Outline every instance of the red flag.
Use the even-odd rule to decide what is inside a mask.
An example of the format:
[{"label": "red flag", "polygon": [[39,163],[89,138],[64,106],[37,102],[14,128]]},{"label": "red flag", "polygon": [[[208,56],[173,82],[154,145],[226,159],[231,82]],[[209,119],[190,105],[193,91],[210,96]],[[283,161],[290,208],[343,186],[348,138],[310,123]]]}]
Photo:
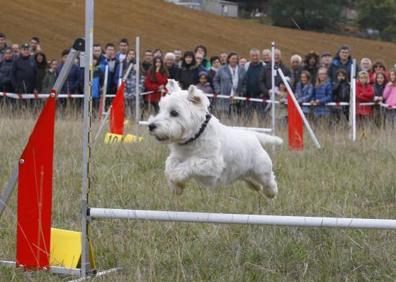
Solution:
[{"label": "red flag", "polygon": [[124,110],[125,112],[124,104],[124,100],[125,82],[123,81],[118,89],[115,97],[112,103],[110,113],[110,133],[123,135],[124,133]]},{"label": "red flag", "polygon": [[16,257],[16,264],[27,269],[35,269],[48,268],[49,264],[50,246],[51,213],[52,205],[52,183],[53,161],[54,133],[55,107],[56,104],[55,97],[50,96],[47,101],[38,119],[20,159],[19,163],[18,186],[17,224]]},{"label": "red flag", "polygon": [[301,117],[290,95],[288,95],[288,134],[289,146],[289,150],[303,150],[304,146],[303,139],[303,122]]}]

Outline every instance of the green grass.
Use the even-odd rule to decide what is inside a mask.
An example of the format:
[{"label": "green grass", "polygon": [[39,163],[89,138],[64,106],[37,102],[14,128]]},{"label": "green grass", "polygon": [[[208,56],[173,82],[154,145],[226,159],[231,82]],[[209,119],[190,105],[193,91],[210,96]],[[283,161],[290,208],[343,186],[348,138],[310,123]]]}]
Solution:
[{"label": "green grass", "polygon": [[[307,136],[304,152],[289,152],[286,145],[270,152],[272,157],[279,185],[279,196],[271,201],[259,197],[242,183],[213,190],[191,183],[182,196],[173,196],[167,187],[163,172],[165,159],[168,153],[167,148],[158,144],[146,135],[143,143],[106,145],[101,142],[97,143],[94,150],[94,175],[90,195],[90,205],[94,207],[218,212],[257,214],[357,217],[378,218],[396,218],[396,192],[395,169],[396,151],[394,132],[375,128],[367,128],[367,136],[353,144],[348,140],[346,129],[341,128],[317,128],[318,137],[324,148],[316,150]],[[123,271],[96,280],[105,281],[378,281],[396,281],[396,237],[394,231],[331,229],[312,229],[285,227],[172,223],[114,220],[94,220],[90,228],[98,268],[102,270],[120,265]],[[82,123],[77,113],[59,114],[56,126],[56,138],[54,168],[53,227],[80,230],[80,199],[82,162]],[[11,113],[3,108],[0,112],[0,181],[3,187],[26,141],[35,119],[30,113]],[[14,193],[0,222],[0,259],[15,260],[16,193]],[[0,281],[64,281],[65,278],[42,272],[24,272],[18,269],[0,267]],[[286,138],[287,128],[279,128],[280,135]],[[128,132],[135,130],[128,124]]]}]

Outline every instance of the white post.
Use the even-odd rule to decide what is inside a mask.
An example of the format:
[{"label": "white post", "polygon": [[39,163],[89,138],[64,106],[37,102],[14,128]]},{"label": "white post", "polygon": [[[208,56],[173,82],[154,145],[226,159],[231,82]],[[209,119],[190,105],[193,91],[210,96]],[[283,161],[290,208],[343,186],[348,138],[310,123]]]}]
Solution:
[{"label": "white post", "polygon": [[272,46],[271,55],[272,56],[271,61],[271,86],[272,84],[271,94],[272,106],[271,104],[272,122],[272,134],[275,135],[275,92],[275,78],[276,74],[275,67],[275,42],[272,42]]},{"label": "white post", "polygon": [[350,112],[352,113],[352,141],[355,142],[356,140],[356,59],[353,59],[353,62],[351,68],[351,88],[352,90],[351,95],[351,99],[352,103],[350,105],[352,108]]},{"label": "white post", "polygon": [[139,114],[140,109],[139,105],[140,99],[140,38],[138,35],[136,38],[136,63],[136,78],[135,101],[135,108],[136,106],[135,114],[136,118],[135,118],[137,126],[137,131],[139,127],[138,127],[140,119],[140,112]]},{"label": "white post", "polygon": [[105,71],[104,81],[103,88],[102,99],[101,112],[103,116],[105,113],[105,107],[107,91],[108,79],[109,66],[107,65],[106,64]]},{"label": "white post", "polygon": [[278,68],[277,70],[287,89],[289,94],[293,101],[300,115],[303,120],[305,126],[308,130],[310,136],[316,147],[319,148],[321,147],[319,142],[314,133],[305,116],[301,108],[296,99],[294,94],[287,81],[281,68]]},{"label": "white post", "polygon": [[87,215],[88,209],[88,194],[90,186],[91,176],[91,130],[92,108],[92,94],[91,90],[92,85],[93,65],[92,51],[93,47],[93,28],[94,6],[94,0],[86,0],[85,5],[85,61],[84,84],[84,100],[83,143],[83,171],[82,184],[81,215],[82,219],[81,242],[82,246],[81,265],[81,274],[84,279],[90,270],[88,255],[89,254],[88,231],[89,224]]}]

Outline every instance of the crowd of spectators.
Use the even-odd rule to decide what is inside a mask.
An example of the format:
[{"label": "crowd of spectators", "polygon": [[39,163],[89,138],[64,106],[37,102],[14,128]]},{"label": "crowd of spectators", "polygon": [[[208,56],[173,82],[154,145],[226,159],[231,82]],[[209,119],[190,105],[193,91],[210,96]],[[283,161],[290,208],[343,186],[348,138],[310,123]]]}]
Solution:
[{"label": "crowd of spectators", "polygon": [[[158,103],[162,96],[166,94],[166,84],[168,79],[174,79],[178,81],[182,89],[186,89],[191,85],[195,85],[205,93],[266,99],[270,99],[272,88],[271,65],[272,56],[271,50],[251,48],[248,59],[235,52],[225,52],[209,57],[205,46],[199,45],[190,51],[175,50],[164,52],[160,49],[144,50],[140,66],[139,92],[152,91],[143,97],[144,103],[158,112]],[[304,55],[294,54],[290,59],[284,59],[280,50],[276,48],[273,55],[275,68],[282,70],[299,103],[303,104],[303,111],[308,115],[318,119],[332,115],[337,119],[348,118],[349,112],[348,106],[326,106],[327,102],[334,102],[338,105],[342,102],[350,102],[350,81],[353,61],[350,47],[343,45],[335,53],[327,52],[319,54],[313,50]],[[39,38],[33,36],[29,42],[21,45],[8,43],[4,33],[0,33],[0,92],[17,93],[49,93],[66,60],[69,50],[63,50],[59,59],[48,59],[41,48]],[[396,73],[394,67],[388,71],[383,61],[373,61],[367,57],[361,59],[356,68],[356,97],[358,118],[367,119],[376,115],[376,105],[359,105],[364,102],[384,103],[390,107],[396,106]],[[98,99],[102,92],[106,66],[108,68],[107,93],[114,94],[121,80],[130,64],[136,65],[136,53],[126,38],[119,40],[118,46],[112,43],[104,45],[94,44],[93,51],[93,98]],[[272,105],[265,103],[257,103],[227,99],[214,99],[212,108],[220,115],[244,115],[249,119],[255,111],[259,117],[264,119]],[[66,94],[77,94],[83,92],[83,65],[76,59],[61,91]],[[287,87],[277,74],[275,80],[275,95],[280,104],[277,118],[283,119],[287,117]],[[132,105],[135,98],[137,67],[134,66],[126,79],[125,97]]]}]

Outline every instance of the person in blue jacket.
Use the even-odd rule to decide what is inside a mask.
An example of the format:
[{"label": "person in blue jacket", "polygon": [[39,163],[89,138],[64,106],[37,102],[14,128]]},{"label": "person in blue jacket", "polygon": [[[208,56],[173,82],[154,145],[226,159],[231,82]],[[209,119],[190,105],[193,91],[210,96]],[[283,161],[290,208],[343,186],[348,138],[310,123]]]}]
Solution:
[{"label": "person in blue jacket", "polygon": [[318,71],[318,74],[314,89],[313,99],[311,100],[311,104],[313,107],[313,113],[315,118],[322,117],[326,117],[330,115],[330,108],[325,104],[332,101],[332,87],[331,83],[328,78],[328,73],[326,68],[321,67]]}]

